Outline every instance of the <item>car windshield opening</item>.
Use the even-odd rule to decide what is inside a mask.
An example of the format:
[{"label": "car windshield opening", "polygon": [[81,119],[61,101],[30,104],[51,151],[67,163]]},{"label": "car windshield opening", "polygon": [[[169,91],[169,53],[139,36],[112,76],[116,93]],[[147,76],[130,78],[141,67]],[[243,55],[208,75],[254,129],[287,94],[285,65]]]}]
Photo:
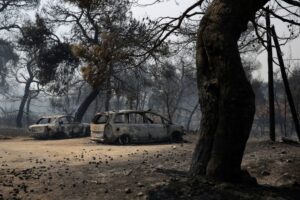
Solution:
[{"label": "car windshield opening", "polygon": [[37,124],[48,124],[54,122],[52,121],[55,121],[50,118],[42,118],[38,120]]}]

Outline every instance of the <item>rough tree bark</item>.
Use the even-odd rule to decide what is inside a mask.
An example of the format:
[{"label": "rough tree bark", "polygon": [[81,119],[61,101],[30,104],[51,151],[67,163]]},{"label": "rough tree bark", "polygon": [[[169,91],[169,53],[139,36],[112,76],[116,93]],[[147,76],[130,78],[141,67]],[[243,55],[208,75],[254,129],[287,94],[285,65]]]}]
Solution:
[{"label": "rough tree bark", "polygon": [[251,1],[245,0],[214,0],[207,10],[200,24],[197,39],[197,56],[196,58],[199,96],[202,113],[200,136],[196,148],[194,152],[190,169],[191,175],[206,175],[219,180],[235,182],[243,181],[247,174],[241,170],[241,163],[246,143],[250,133],[253,121],[255,110],[255,102],[254,93],[243,69],[237,43],[241,33],[247,29],[247,25],[249,20],[254,18],[255,13],[268,1],[264,0]]}]

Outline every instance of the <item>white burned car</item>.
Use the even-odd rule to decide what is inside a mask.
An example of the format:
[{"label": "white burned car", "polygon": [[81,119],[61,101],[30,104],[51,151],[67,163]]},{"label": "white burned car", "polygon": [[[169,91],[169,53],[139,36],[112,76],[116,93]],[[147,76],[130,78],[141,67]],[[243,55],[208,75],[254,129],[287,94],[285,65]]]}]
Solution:
[{"label": "white burned car", "polygon": [[183,131],[183,127],[178,125],[172,124],[169,120],[162,116],[153,112],[149,111],[138,111],[128,110],[130,111],[109,112],[105,112],[97,113],[92,122],[90,126],[91,128],[91,139],[98,142],[115,143],[121,144],[138,143],[153,142],[168,141],[172,141],[177,142],[182,140]]},{"label": "white burned car", "polygon": [[51,139],[66,138],[79,137],[90,136],[90,129],[89,124],[85,123],[76,122],[72,116],[64,115],[61,115],[57,116],[48,116],[40,118],[36,123],[36,124],[29,126],[28,131],[30,136],[35,138],[38,139]]}]

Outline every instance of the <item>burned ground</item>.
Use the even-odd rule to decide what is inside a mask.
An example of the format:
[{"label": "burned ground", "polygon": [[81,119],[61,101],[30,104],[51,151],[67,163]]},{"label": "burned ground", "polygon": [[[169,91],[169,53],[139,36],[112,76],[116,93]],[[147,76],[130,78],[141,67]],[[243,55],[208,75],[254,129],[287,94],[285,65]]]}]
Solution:
[{"label": "burned ground", "polygon": [[[248,142],[243,165],[251,174],[255,176],[260,184],[267,184],[274,187],[271,193],[262,189],[244,187],[211,182],[201,179],[191,181],[186,177],[189,166],[196,136],[190,135],[185,138],[191,142],[179,144],[167,144],[133,145],[125,146],[97,144],[90,142],[88,138],[39,141],[24,137],[11,138],[7,137],[0,141],[0,199],[141,199],[165,197],[166,193],[169,199],[190,199],[194,195],[195,199],[223,199],[227,197],[232,197],[232,193],[237,195],[244,194],[250,199],[252,193],[253,197],[262,194],[256,191],[262,191],[267,196],[284,198],[284,194],[288,194],[286,199],[292,199],[298,190],[300,179],[300,147],[296,145],[255,141]],[[277,188],[285,184],[293,185],[291,190]],[[195,183],[200,183],[202,190],[194,188]],[[171,190],[174,185],[182,185],[175,191]],[[216,193],[210,198],[207,194]],[[217,190],[221,192],[213,192]]]}]

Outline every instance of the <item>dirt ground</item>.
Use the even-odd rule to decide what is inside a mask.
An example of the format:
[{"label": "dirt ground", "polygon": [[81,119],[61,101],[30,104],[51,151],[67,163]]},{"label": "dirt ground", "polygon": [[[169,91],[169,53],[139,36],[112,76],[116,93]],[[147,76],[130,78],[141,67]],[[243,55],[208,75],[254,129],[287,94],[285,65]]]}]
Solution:
[{"label": "dirt ground", "polygon": [[[24,137],[15,137],[11,138],[5,137],[0,138],[0,199],[98,199],[147,199],[148,191],[165,186],[170,182],[186,176],[196,139],[195,135],[186,136],[187,143],[175,144],[160,144],[123,146],[99,144],[93,143],[87,138],[59,140],[51,140],[39,141]],[[243,165],[253,176],[257,177],[259,184],[267,184],[275,186],[290,185],[300,185],[300,146],[258,141],[249,141],[244,158]]]}]

